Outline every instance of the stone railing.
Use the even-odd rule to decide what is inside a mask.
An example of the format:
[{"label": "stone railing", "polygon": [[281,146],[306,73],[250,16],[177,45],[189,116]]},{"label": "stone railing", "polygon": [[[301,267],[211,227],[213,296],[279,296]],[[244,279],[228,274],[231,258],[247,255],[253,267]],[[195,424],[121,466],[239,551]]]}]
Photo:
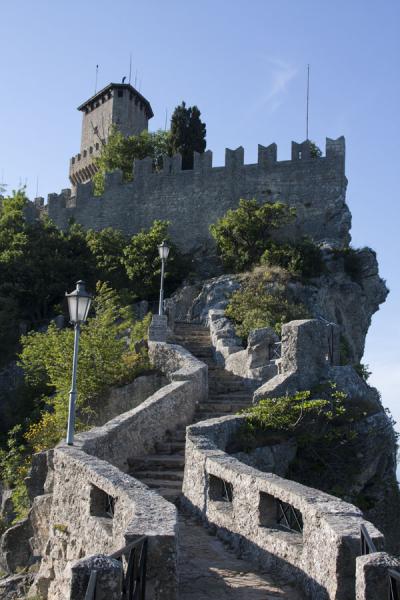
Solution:
[{"label": "stone railing", "polygon": [[142,535],[148,536],[148,566],[147,597],[151,600],[172,600],[177,598],[177,516],[175,507],[149,488],[126,473],[129,469],[130,460],[154,451],[156,443],[163,440],[167,430],[191,422],[198,402],[206,397],[208,391],[206,366],[181,347],[163,343],[149,342],[149,354],[153,366],[164,373],[169,382],[136,407],[122,414],[103,425],[76,436],[73,447],[62,443],[54,450],[53,465],[53,490],[47,540],[39,572],[31,592],[41,594],[52,600],[75,599],[71,591],[78,563],[70,562],[95,554],[109,554]]},{"label": "stone railing", "polygon": [[227,370],[250,381],[248,383],[264,382],[276,375],[278,371],[275,361],[274,351],[279,338],[272,328],[267,327],[251,331],[248,337],[248,343],[245,349],[235,332],[233,323],[226,317],[223,309],[211,309],[208,313],[208,324],[210,331],[210,336],[217,362]]},{"label": "stone railing", "polygon": [[[349,600],[355,598],[356,582],[356,558],[360,553],[360,524],[363,523],[378,549],[382,547],[384,537],[372,524],[364,520],[361,511],[354,506],[327,494],[270,473],[262,472],[241,462],[226,452],[226,448],[233,442],[243,421],[243,417],[224,417],[192,426],[188,429],[186,445],[186,462],[183,489],[186,504],[217,530],[218,535],[226,540],[241,552],[247,553],[265,569],[292,580],[306,592],[308,598],[319,600]],[[283,526],[286,522],[281,511],[286,511],[289,523],[292,517],[298,523],[291,529]]]}]

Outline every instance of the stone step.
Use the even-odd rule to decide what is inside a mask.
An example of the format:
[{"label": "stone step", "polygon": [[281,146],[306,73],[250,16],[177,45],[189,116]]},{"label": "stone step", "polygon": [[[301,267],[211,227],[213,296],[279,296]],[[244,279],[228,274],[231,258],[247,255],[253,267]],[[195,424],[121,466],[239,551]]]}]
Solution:
[{"label": "stone step", "polygon": [[155,488],[159,488],[171,490],[181,493],[182,487],[181,483],[177,481],[171,480],[156,479],[152,480],[153,479],[147,479],[145,480],[139,479],[144,483],[150,488],[154,489]]},{"label": "stone step", "polygon": [[138,478],[145,483],[148,480],[160,480],[171,481],[182,482],[184,473],[183,469],[178,470],[167,470],[157,471],[157,470],[138,472]]},{"label": "stone step", "polygon": [[199,410],[199,412],[195,414],[194,423],[197,423],[196,424],[200,422],[222,417],[225,417],[233,413],[207,412],[200,412]]},{"label": "stone step", "polygon": [[207,402],[200,404],[196,413],[197,414],[200,412],[206,412],[210,413],[215,411],[216,412],[236,412],[245,409],[249,408],[249,403],[244,402],[235,404],[229,403]]},{"label": "stone step", "polygon": [[173,441],[161,442],[156,444],[156,449],[157,453],[166,454],[183,454],[185,449],[185,441],[183,436],[182,441]]},{"label": "stone step", "polygon": [[131,470],[136,472],[150,470],[174,469],[178,467],[184,468],[185,458],[183,455],[154,454],[156,455],[150,455],[136,459],[130,461]]}]

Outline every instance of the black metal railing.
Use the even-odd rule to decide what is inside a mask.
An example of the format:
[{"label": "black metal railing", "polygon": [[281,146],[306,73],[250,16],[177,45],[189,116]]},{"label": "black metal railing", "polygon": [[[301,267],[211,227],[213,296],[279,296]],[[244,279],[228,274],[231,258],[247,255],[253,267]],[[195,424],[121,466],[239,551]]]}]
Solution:
[{"label": "black metal railing", "polygon": [[277,524],[287,530],[298,533],[303,533],[303,521],[302,517],[301,512],[290,504],[277,499]]},{"label": "black metal railing", "polygon": [[[387,572],[388,582],[388,600],[400,600],[400,572],[389,568]],[[378,551],[373,541],[369,535],[365,525],[361,524],[360,527],[360,549],[361,555],[366,555],[374,553]]]},{"label": "black metal railing", "polygon": [[389,585],[389,597],[388,595],[389,600],[400,600],[400,573],[392,569],[388,569]]},{"label": "black metal railing", "polygon": [[270,349],[271,355],[271,360],[277,360],[281,358],[281,347],[282,345],[280,341],[278,342],[276,342],[271,345],[271,351]]},{"label": "black metal railing", "polygon": [[[147,552],[148,540],[146,536],[142,537],[131,543],[109,556],[109,558],[118,560],[123,564],[124,570],[121,600],[145,600],[146,584],[146,574]],[[92,571],[85,596],[85,600],[95,600],[96,595],[97,577],[97,571]]]},{"label": "black metal railing", "polygon": [[373,553],[377,551],[376,547],[369,534],[364,524],[360,524],[360,551],[361,555],[365,555]]}]

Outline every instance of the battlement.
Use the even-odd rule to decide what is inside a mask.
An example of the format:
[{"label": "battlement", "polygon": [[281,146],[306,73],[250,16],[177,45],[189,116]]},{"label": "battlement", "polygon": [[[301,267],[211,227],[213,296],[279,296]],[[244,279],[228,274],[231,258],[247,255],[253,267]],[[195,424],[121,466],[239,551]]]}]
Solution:
[{"label": "battlement", "polygon": [[210,150],[200,154],[195,153],[193,170],[182,170],[182,157],[178,154],[172,157],[164,157],[163,168],[155,172],[151,157],[134,161],[132,168],[133,180],[124,183],[122,171],[116,170],[106,174],[103,196],[94,196],[92,183],[93,169],[90,162],[95,151],[76,157],[71,166],[76,174],[75,189],[48,195],[47,211],[49,216],[60,228],[65,229],[71,218],[86,228],[100,229],[111,226],[129,235],[150,226],[155,219],[171,221],[171,232],[183,250],[203,247],[211,242],[209,227],[229,209],[237,207],[240,198],[255,198],[261,202],[283,201],[296,208],[297,222],[287,234],[294,236],[309,235],[317,241],[327,241],[333,245],[342,246],[349,242],[350,214],[345,203],[346,178],[345,173],[345,139],[341,137],[336,140],[326,139],[325,156],[313,157],[311,142],[292,143],[291,159],[279,161],[277,145],[258,146],[257,163],[245,164],[244,149],[240,147],[234,150],[226,148],[224,166],[213,166],[213,156]]}]

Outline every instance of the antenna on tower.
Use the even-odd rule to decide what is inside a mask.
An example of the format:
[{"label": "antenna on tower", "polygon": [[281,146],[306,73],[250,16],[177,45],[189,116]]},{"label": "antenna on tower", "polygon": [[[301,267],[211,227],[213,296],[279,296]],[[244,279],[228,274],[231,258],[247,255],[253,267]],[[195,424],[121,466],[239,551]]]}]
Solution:
[{"label": "antenna on tower", "polygon": [[137,77],[138,73],[136,69],[135,75],[134,86],[136,89],[137,81]]},{"label": "antenna on tower", "polygon": [[165,112],[165,124],[164,129],[166,132],[167,128],[167,122],[168,114],[168,110],[166,107]]},{"label": "antenna on tower", "polygon": [[309,138],[309,92],[310,72],[310,66],[308,63],[307,68],[307,91],[306,112],[306,140],[310,139]]},{"label": "antenna on tower", "polygon": [[94,93],[95,95],[97,91],[98,77],[98,70],[99,66],[97,63],[96,67],[95,82],[95,88]]},{"label": "antenna on tower", "polygon": [[129,70],[129,84],[131,84],[131,78],[132,62],[132,53],[130,53],[130,57]]}]

